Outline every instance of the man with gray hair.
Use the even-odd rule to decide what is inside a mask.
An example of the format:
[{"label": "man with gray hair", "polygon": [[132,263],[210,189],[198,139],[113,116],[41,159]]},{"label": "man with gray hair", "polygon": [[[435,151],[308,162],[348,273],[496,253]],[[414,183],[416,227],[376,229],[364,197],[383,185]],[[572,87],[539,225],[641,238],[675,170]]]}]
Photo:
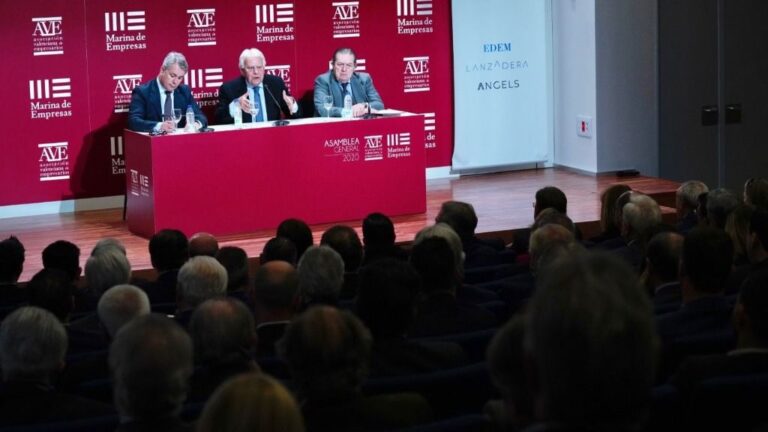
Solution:
[{"label": "man with gray hair", "polygon": [[689,180],[680,185],[676,191],[676,210],[678,222],[677,228],[679,232],[684,234],[694,228],[698,223],[698,217],[696,213],[699,201],[698,200],[699,195],[709,192],[707,185],[700,181],[696,180]]},{"label": "man with gray hair", "polygon": [[127,284],[121,284],[108,289],[101,297],[97,306],[97,311],[99,318],[109,334],[110,338],[114,338],[119,329],[136,317],[146,315],[150,313],[150,304],[146,293],[138,287]]},{"label": "man with gray hair", "polygon": [[114,403],[120,416],[121,424],[116,431],[191,431],[192,428],[182,423],[178,416],[189,389],[189,379],[193,371],[193,350],[191,338],[180,326],[167,317],[155,313],[137,318],[126,325],[118,332],[109,352],[109,363],[114,385]]},{"label": "man with gray hair", "polygon": [[659,206],[654,199],[646,195],[635,192],[631,192],[628,202],[623,206],[621,232],[622,238],[626,241],[626,245],[615,249],[611,251],[626,261],[634,268],[639,271],[642,263],[648,236],[652,229],[661,223],[661,211]]},{"label": "man with gray hair", "polygon": [[176,320],[186,329],[191,318],[192,313],[196,307],[208,299],[226,295],[228,277],[226,269],[214,258],[206,256],[197,256],[187,261],[179,270],[177,282],[177,311]]},{"label": "man with gray hair", "polygon": [[52,385],[55,375],[63,368],[67,346],[67,338],[65,328],[54,315],[38,307],[26,306],[18,309],[4,319],[0,328],[0,366],[3,376],[3,386],[0,392],[0,422],[5,426],[52,422],[103,416],[112,414],[113,410],[109,405],[57,392]]},{"label": "man with gray hair", "polygon": [[725,225],[729,214],[734,210],[739,203],[739,200],[733,192],[724,188],[719,188],[713,190],[708,193],[706,206],[708,225],[722,230],[725,229]]},{"label": "man with gray hair", "polygon": [[334,250],[328,246],[313,246],[308,248],[300,260],[297,268],[299,283],[299,292],[303,308],[315,304],[337,305],[344,279],[344,263],[342,257]]},{"label": "man with gray hair", "polygon": [[72,322],[68,328],[70,343],[70,352],[105,349],[108,345],[109,337],[100,323],[98,315],[94,312],[101,297],[105,291],[116,285],[129,283],[131,272],[131,267],[125,255],[118,249],[113,247],[104,250],[88,258],[85,268],[85,276],[87,287],[87,304],[77,303],[83,296],[76,297],[77,310],[90,312],[86,316]]},{"label": "man with gray hair", "polygon": [[300,108],[298,103],[290,94],[283,80],[279,76],[266,73],[266,62],[264,54],[256,48],[244,49],[240,55],[238,65],[241,76],[225,83],[219,89],[219,103],[217,107],[215,116],[218,123],[227,124],[234,123],[234,116],[239,109],[244,123],[260,122],[274,120],[280,120],[282,116],[295,118],[300,117]]},{"label": "man with gray hair", "polygon": [[184,56],[177,52],[169,52],[164,59],[159,72],[156,78],[134,88],[129,108],[128,129],[140,132],[169,133],[174,131],[177,126],[174,118],[177,110],[181,119],[177,127],[186,127],[186,119],[184,114],[189,106],[193,109],[195,116],[195,130],[202,128],[207,126],[207,119],[200,109],[193,96],[189,86],[182,83],[188,70],[188,65]]}]

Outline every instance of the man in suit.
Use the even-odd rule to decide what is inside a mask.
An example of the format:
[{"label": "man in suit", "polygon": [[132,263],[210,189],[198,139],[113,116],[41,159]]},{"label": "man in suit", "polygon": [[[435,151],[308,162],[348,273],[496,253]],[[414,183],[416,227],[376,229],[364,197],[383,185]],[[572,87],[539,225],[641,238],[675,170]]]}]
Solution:
[{"label": "man in suit", "polygon": [[177,52],[171,52],[166,55],[157,78],[134,88],[129,109],[128,128],[135,131],[144,132],[172,132],[177,128],[173,119],[166,116],[173,116],[173,109],[180,109],[182,117],[178,127],[184,128],[187,124],[184,115],[188,106],[192,106],[196,119],[195,130],[207,126],[206,118],[195,101],[189,86],[182,83],[188,68],[188,64],[184,56]]},{"label": "man in suit", "polygon": [[[217,107],[215,116],[218,123],[223,124],[229,124],[234,123],[233,113],[237,106],[241,109],[243,122],[248,123],[275,120],[281,120],[281,114],[293,118],[300,117],[300,107],[294,98],[290,96],[284,82],[280,77],[265,73],[266,61],[263,53],[259,49],[251,48],[243,51],[240,55],[238,63],[242,76],[225,83],[219,88],[219,103]],[[251,114],[252,107],[258,107],[258,112]]]},{"label": "man in suit", "polygon": [[[319,116],[340,117],[344,101],[344,96],[348,93],[352,98],[352,115],[359,118],[371,111],[384,109],[383,101],[374,86],[370,74],[355,71],[356,65],[356,56],[352,48],[340,48],[334,52],[331,70],[318,76],[314,83],[314,93],[315,115]],[[329,95],[333,97],[333,107],[328,111],[324,106],[324,98]]]}]

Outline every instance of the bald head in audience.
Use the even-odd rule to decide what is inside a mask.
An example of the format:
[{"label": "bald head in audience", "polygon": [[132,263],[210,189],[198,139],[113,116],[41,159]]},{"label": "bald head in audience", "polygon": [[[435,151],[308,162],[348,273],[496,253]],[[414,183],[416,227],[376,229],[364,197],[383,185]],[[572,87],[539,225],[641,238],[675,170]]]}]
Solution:
[{"label": "bald head in audience", "polygon": [[189,239],[189,257],[202,256],[206,256],[215,257],[219,249],[219,245],[217,240],[212,234],[202,232],[192,235]]},{"label": "bald head in audience", "polygon": [[290,263],[283,261],[271,261],[260,266],[257,270],[254,278],[253,293],[252,297],[255,305],[255,311],[259,322],[291,320],[298,305],[298,297],[299,278],[296,270]]},{"label": "bald head in audience", "polygon": [[536,274],[539,270],[544,261],[546,261],[545,256],[550,253],[554,253],[553,250],[558,247],[567,248],[571,248],[575,246],[575,238],[573,232],[569,230],[561,225],[551,224],[546,224],[532,232],[529,245],[530,266],[532,273]]},{"label": "bald head in audience", "polygon": [[99,318],[103,324],[111,338],[114,338],[119,329],[136,317],[146,315],[150,313],[150,305],[148,297],[144,291],[135,286],[127,284],[121,284],[113,287],[107,290],[98,301],[97,310]]}]

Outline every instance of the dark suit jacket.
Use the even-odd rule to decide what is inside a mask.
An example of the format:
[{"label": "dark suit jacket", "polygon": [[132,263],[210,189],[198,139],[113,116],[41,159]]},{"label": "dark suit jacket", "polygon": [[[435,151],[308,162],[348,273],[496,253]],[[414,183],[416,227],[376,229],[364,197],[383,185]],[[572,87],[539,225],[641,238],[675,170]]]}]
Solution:
[{"label": "dark suit jacket", "polygon": [[409,331],[409,337],[422,337],[437,336],[482,330],[494,327],[497,321],[495,315],[487,310],[475,305],[459,303],[454,295],[449,292],[438,292],[432,294],[418,305],[418,312]]},{"label": "dark suit jacket", "polygon": [[452,342],[430,341],[414,341],[403,338],[393,338],[384,340],[374,340],[371,353],[371,377],[407,375],[430,372],[441,369],[448,369],[463,366],[466,362],[466,356],[460,345]]},{"label": "dark suit jacket", "polygon": [[[266,106],[267,120],[278,120],[282,117],[281,112],[286,117],[297,118],[301,116],[301,112],[300,108],[296,113],[292,115],[289,108],[283,99],[282,94],[284,90],[287,91],[285,84],[281,78],[270,74],[265,74],[262,83],[265,90],[264,98]],[[229,111],[229,106],[231,102],[240,97],[247,92],[247,87],[245,78],[241,76],[222,85],[219,90],[219,101],[215,115],[218,124],[233,124],[234,120]],[[248,123],[253,120],[249,112],[243,112],[243,122]]]},{"label": "dark suit jacket", "polygon": [[320,401],[305,401],[302,405],[302,412],[305,418],[306,430],[310,432],[347,432],[392,430],[429,422],[432,418],[432,413],[428,402],[423,396],[413,393],[397,393],[388,395],[364,396],[357,394]]},{"label": "dark suit jacket", "polygon": [[41,423],[48,423],[89,418],[102,417],[116,414],[111,406],[100,402],[58,392],[46,385],[29,382],[11,382],[3,383],[0,393],[0,427],[14,425]]},{"label": "dark suit jacket", "polygon": [[700,298],[683,305],[680,310],[657,317],[657,331],[664,344],[674,343],[675,340],[703,334],[724,332],[732,329],[731,316],[733,307],[723,295],[714,295]]},{"label": "dark suit jacket", "polygon": [[656,287],[653,297],[653,306],[656,308],[671,304],[675,304],[680,305],[682,300],[681,286],[680,282],[674,281],[676,282],[670,282]]},{"label": "dark suit jacket", "polygon": [[678,387],[683,394],[688,394],[698,384],[707,379],[728,376],[768,373],[768,352],[761,351],[737,350],[727,354],[702,355],[690,357],[683,362],[676,373],[670,378],[670,383]]},{"label": "dark suit jacket", "polygon": [[[151,132],[158,122],[162,122],[163,108],[161,105],[161,100],[156,78],[153,79],[133,89],[130,105],[128,121],[128,129],[141,132]],[[195,113],[196,120],[201,123],[203,127],[207,126],[207,119],[200,109],[191,93],[190,87],[181,83],[173,92],[174,108],[181,109],[182,114],[182,118],[178,125],[182,129],[186,124],[185,115],[187,107],[191,105]]]},{"label": "dark suit jacket", "polygon": [[256,354],[258,358],[267,357],[273,357],[276,355],[275,344],[282,338],[289,323],[289,321],[279,321],[277,322],[266,322],[258,325],[256,329],[257,337],[257,347]]}]

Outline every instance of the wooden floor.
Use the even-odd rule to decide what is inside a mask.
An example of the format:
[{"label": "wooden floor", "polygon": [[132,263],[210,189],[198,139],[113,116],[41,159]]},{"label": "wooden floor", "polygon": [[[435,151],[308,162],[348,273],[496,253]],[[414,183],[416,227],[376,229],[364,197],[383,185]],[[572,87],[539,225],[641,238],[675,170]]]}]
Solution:
[{"label": "wooden floor", "polygon": [[[410,241],[420,229],[433,222],[442,202],[450,199],[472,203],[479,217],[478,233],[504,234],[529,225],[533,217],[533,201],[536,190],[547,185],[553,185],[563,190],[568,198],[568,214],[575,222],[585,224],[599,220],[601,191],[613,183],[624,183],[636,190],[653,196],[662,205],[674,207],[674,191],[680,185],[676,182],[643,176],[620,178],[611,175],[599,176],[586,175],[563,169],[541,169],[487,175],[467,176],[461,178],[430,180],[427,186],[427,211],[423,214],[394,217],[398,241]],[[26,260],[21,280],[25,281],[42,268],[41,253],[45,246],[56,240],[63,239],[77,244],[81,250],[81,262],[83,266],[92,247],[100,238],[113,237],[122,241],[127,248],[129,260],[134,270],[151,268],[148,250],[148,240],[131,234],[122,220],[122,208],[65,214],[0,219],[0,238],[16,235],[26,247]],[[244,234],[223,236],[219,238],[221,244],[242,247],[251,258],[258,256],[267,240],[274,235],[274,230],[264,230]],[[331,224],[311,226],[316,241]],[[361,221],[338,221],[349,224],[360,232]]]}]

